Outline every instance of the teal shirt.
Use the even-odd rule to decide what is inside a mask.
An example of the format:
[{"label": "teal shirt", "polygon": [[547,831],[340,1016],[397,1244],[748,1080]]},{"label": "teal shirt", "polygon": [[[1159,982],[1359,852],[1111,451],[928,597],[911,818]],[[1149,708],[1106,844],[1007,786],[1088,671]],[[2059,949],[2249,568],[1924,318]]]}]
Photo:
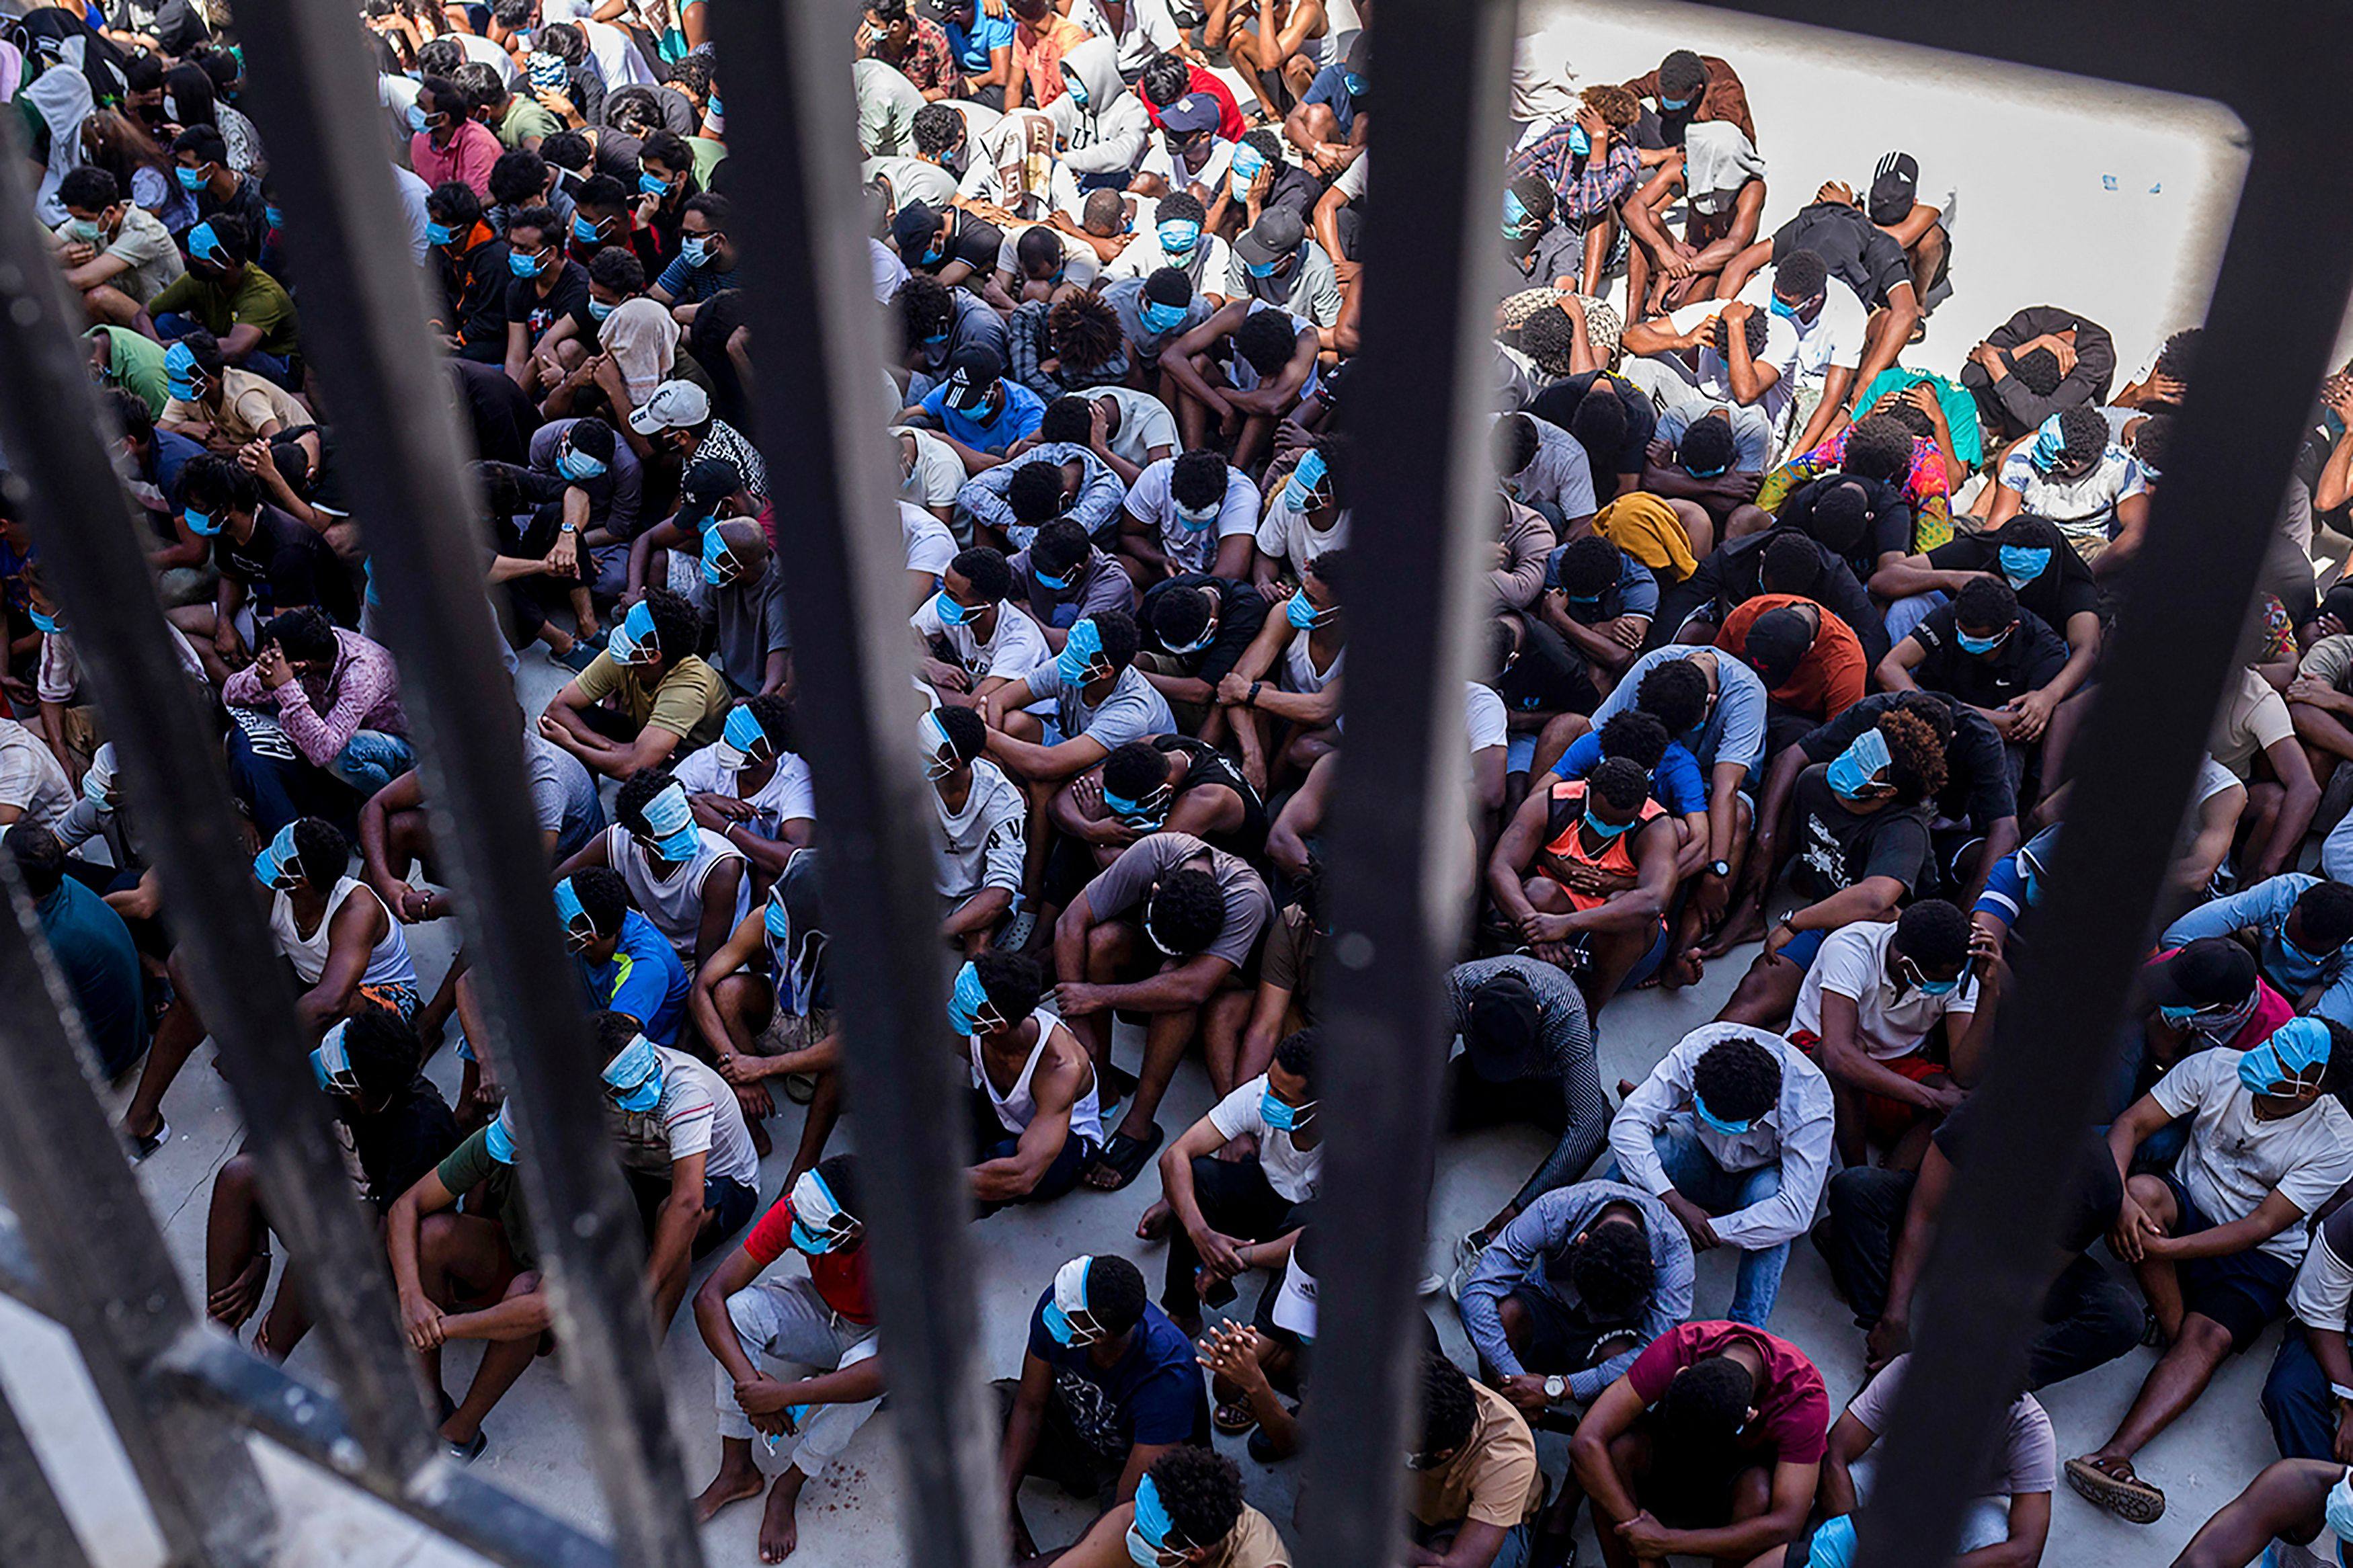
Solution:
[{"label": "teal shirt", "polygon": [[77,1003],[91,1047],[109,1078],[120,1073],[137,1060],[146,1045],[142,968],[136,948],[125,921],[99,895],[69,877],[37,906],[45,937]]},{"label": "teal shirt", "polygon": [[1882,372],[1867,384],[1859,402],[1859,418],[1867,416],[1883,398],[1897,395],[1924,382],[1931,384],[1952,434],[1956,458],[1971,469],[1984,462],[1978,412],[1973,395],[1957,383],[1939,375],[1898,366]]}]

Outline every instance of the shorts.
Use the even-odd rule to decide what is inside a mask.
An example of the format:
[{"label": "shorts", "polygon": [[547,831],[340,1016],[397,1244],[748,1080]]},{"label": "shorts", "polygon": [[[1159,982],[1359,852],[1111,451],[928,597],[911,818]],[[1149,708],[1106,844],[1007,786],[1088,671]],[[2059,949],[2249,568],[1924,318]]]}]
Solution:
[{"label": "shorts", "polygon": [[814,1006],[805,1017],[781,1006],[775,1009],[767,1025],[753,1043],[751,1054],[765,1058],[782,1056],[813,1047],[835,1031],[833,1009]]},{"label": "shorts", "polygon": [[[2182,1260],[2175,1265],[2185,1309],[2222,1325],[2231,1333],[2232,1352],[2243,1352],[2268,1324],[2285,1314],[2287,1295],[2297,1273],[2295,1266],[2253,1247],[2233,1255]],[[2173,1234],[2181,1237],[2212,1228],[2217,1224],[2200,1209],[2170,1171],[2158,1173],[2176,1201],[2180,1216]]]},{"label": "shorts", "polygon": [[418,986],[412,983],[396,981],[374,984],[363,984],[356,989],[355,997],[394,1012],[405,1021],[413,1021],[420,1004]]},{"label": "shorts", "polygon": [[1795,932],[1790,942],[1779,951],[1778,956],[1798,965],[1801,971],[1809,970],[1830,932],[1821,929]]},{"label": "shorts", "polygon": [[1530,773],[1534,755],[1539,736],[1535,731],[1511,731],[1506,743],[1506,775]]},{"label": "shorts", "polygon": [[[1923,1108],[1885,1096],[1866,1092],[1862,1097],[1866,1140],[1883,1148],[1894,1144],[1918,1121],[1931,1117]],[[1877,1065],[1914,1082],[1922,1082],[1948,1069],[1918,1051],[1899,1058],[1875,1058]],[[1820,1063],[1820,1037],[1810,1031],[1793,1030],[1788,1037],[1811,1059]]]},{"label": "shorts", "polygon": [[1537,1374],[1571,1373],[1596,1367],[1614,1355],[1639,1349],[1644,1339],[1636,1324],[1596,1322],[1546,1291],[1522,1286],[1509,1292],[1508,1300],[1517,1302],[1527,1317],[1528,1335],[1519,1359],[1527,1371]]}]

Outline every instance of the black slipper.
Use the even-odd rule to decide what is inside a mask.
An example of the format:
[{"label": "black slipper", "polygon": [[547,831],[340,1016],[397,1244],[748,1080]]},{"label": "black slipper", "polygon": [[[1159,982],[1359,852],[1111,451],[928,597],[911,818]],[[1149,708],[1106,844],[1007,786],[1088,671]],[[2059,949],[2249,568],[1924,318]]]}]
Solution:
[{"label": "black slipper", "polygon": [[[1151,1126],[1148,1138],[1140,1140],[1121,1132],[1115,1132],[1081,1178],[1093,1191],[1119,1191],[1132,1183],[1160,1147],[1166,1136],[1163,1131],[1156,1123]],[[1114,1185],[1105,1187],[1087,1179],[1094,1171],[1108,1168],[1120,1178]]]}]

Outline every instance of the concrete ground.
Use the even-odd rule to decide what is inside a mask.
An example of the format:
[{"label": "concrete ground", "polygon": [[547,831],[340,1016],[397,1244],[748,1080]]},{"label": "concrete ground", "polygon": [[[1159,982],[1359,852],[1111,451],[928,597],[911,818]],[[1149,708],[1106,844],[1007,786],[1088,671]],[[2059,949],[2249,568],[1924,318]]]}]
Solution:
[{"label": "concrete ground", "polygon": [[[1679,46],[1732,58],[1746,80],[1771,171],[1768,232],[1831,177],[1866,182],[1878,153],[1899,143],[1921,157],[1926,190],[1947,176],[1963,189],[1952,299],[1908,360],[1949,372],[1986,329],[2024,303],[2058,302],[2090,311],[2116,333],[2122,383],[2168,333],[2200,316],[2244,154],[2233,121],[2210,106],[1874,44],[1658,0],[1588,0],[1532,7],[1524,23],[1548,61],[1568,60],[1586,81],[1625,79]],[[2278,1331],[2224,1370],[2190,1418],[2146,1451],[2144,1470],[2171,1499],[2163,1521],[2136,1530],[2062,1491],[2046,1562],[2072,1568],[2162,1563],[2274,1453],[2255,1403]],[[100,1568],[149,1568],[160,1546],[68,1339],[55,1327],[0,1300],[0,1381],[25,1420]],[[1028,1306],[1059,1264],[1080,1251],[1125,1254],[1156,1280],[1161,1250],[1135,1242],[1132,1227],[1151,1192],[1077,1194],[1041,1210],[999,1214],[976,1233],[987,1367],[998,1376],[1018,1371]],[[477,1562],[305,1465],[257,1444],[286,1521],[285,1563],[356,1568],[448,1568]],[[575,1408],[552,1364],[530,1372],[491,1421],[483,1476],[589,1528],[603,1529],[606,1510],[578,1440]],[[206,1050],[186,1070],[166,1105],[175,1137],[140,1173],[192,1292],[202,1297],[202,1228],[212,1174],[238,1144],[239,1130]],[[799,1563],[818,1568],[901,1561],[902,1493],[887,1410],[860,1433],[841,1475],[812,1486],[803,1499]],[[1534,1133],[1510,1131],[1449,1141],[1440,1154],[1430,1265],[1447,1268],[1445,1241],[1487,1215],[1544,1152]],[[1685,994],[1641,993],[1612,1005],[1601,1055],[1605,1083],[1641,1076],[1683,1032],[1714,1016],[1746,959],[1745,952]],[[1861,1341],[1810,1247],[1799,1247],[1772,1327],[1812,1354],[1841,1405],[1861,1379]],[[659,1351],[690,1486],[699,1488],[715,1463],[709,1360],[684,1313]],[[2154,1357],[2145,1351],[2045,1394],[2065,1456],[2103,1439]],[[1238,1441],[1222,1443],[1243,1466],[1253,1502],[1289,1528],[1297,1468],[1250,1463]],[[758,1508],[747,1502],[723,1513],[704,1537],[713,1565],[754,1563]],[[1024,1507],[1041,1543],[1065,1542],[1085,1521],[1070,1505],[1033,1485]],[[1172,1134],[1209,1103],[1206,1079],[1188,1062],[1161,1119]],[[1699,1311],[1716,1313],[1729,1299],[1732,1260],[1719,1253],[1700,1261]],[[429,983],[447,963],[452,934],[427,927],[410,935]],[[528,709],[553,691],[557,673],[531,654],[518,681]],[[1451,1349],[1466,1349],[1443,1300],[1435,1315]],[[795,1112],[771,1124],[780,1151],[793,1147]],[[315,1348],[304,1346],[292,1370],[323,1379]],[[1548,1470],[1560,1473],[1564,1441],[1540,1439]],[[778,1155],[763,1193],[773,1197],[788,1155]],[[452,1352],[452,1386],[470,1370],[465,1351]],[[451,1085],[456,1064],[444,1054],[435,1076]]]}]

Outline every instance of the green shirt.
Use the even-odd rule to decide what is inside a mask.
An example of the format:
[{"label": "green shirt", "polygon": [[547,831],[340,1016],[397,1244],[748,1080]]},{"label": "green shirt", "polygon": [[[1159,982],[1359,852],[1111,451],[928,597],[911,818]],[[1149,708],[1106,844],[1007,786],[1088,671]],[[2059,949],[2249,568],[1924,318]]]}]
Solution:
[{"label": "green shirt", "polygon": [[690,655],[664,672],[659,683],[649,689],[637,668],[621,666],[607,653],[599,653],[573,682],[591,702],[602,702],[609,696],[631,724],[662,730],[679,737],[688,749],[712,743],[719,739],[734,700],[723,675],[699,657]]},{"label": "green shirt", "polygon": [[533,1266],[536,1252],[515,1168],[493,1158],[487,1150],[488,1126],[473,1131],[440,1162],[435,1172],[444,1189],[461,1199],[478,1186],[485,1188],[485,1202],[472,1212],[498,1222],[518,1263],[527,1268]]},{"label": "green shirt", "polygon": [[1900,395],[1922,382],[1930,384],[1943,411],[1953,437],[1955,458],[1966,467],[1976,468],[1984,458],[1978,409],[1972,395],[1956,382],[1933,374],[1897,366],[1880,373],[1868,384],[1859,400],[1857,419],[1867,417],[1883,398]]},{"label": "green shirt", "polygon": [[93,326],[85,335],[86,339],[102,337],[111,345],[104,374],[108,384],[121,386],[137,394],[148,405],[152,416],[161,418],[167,397],[164,346],[131,329],[109,325]]},{"label": "green shirt", "polygon": [[523,92],[516,92],[511,97],[508,108],[495,130],[501,143],[510,151],[524,149],[527,141],[554,136],[564,129],[562,120]]},{"label": "green shirt", "polygon": [[685,139],[690,151],[695,183],[699,189],[710,190],[712,172],[727,155],[728,150],[724,142],[695,134]]},{"label": "green shirt", "polygon": [[217,339],[225,339],[237,325],[253,324],[261,330],[260,350],[282,357],[294,353],[298,344],[296,309],[283,288],[258,267],[248,263],[233,286],[190,271],[155,295],[146,305],[152,317],[173,311],[193,317]]}]

